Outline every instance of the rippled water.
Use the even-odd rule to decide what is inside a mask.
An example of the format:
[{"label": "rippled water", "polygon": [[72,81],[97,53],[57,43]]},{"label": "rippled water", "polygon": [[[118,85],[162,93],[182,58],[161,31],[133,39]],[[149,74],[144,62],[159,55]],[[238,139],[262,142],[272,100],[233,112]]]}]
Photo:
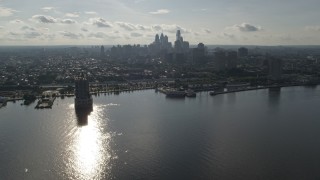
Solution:
[{"label": "rippled water", "polygon": [[7,107],[0,109],[0,179],[315,179],[320,178],[320,130],[320,87],[309,88],[303,87],[283,88],[279,91],[261,90],[220,95],[212,97],[207,93],[200,93],[196,98],[176,99],[168,99],[162,94],[156,93],[152,90],[114,95],[103,95],[94,98],[94,109],[88,117],[74,113],[73,98],[57,99],[52,109],[48,110],[35,110],[34,105],[28,106],[20,106],[20,102],[8,103]]}]

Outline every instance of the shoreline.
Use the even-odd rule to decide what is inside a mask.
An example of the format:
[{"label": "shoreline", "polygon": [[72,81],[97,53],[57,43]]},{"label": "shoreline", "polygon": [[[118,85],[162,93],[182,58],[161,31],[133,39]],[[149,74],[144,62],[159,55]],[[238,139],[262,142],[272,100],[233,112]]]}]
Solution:
[{"label": "shoreline", "polygon": [[[223,94],[233,93],[240,92],[249,91],[266,89],[273,88],[291,87],[295,87],[302,86],[300,87],[313,86],[317,86],[320,84],[312,84],[314,85],[306,84],[292,84],[290,85],[274,85],[259,87],[251,87],[249,88],[232,90],[220,92],[215,92],[213,95],[209,94],[212,96]],[[96,96],[100,94],[111,94],[109,93],[119,94],[122,92],[131,92],[147,90],[155,90],[158,88],[152,87],[148,87],[146,88],[132,89],[114,90],[104,91],[94,92],[90,92],[90,94]],[[25,99],[18,97],[20,98],[14,98],[6,99],[8,100],[4,103],[1,103],[0,105],[0,109],[1,108],[5,107],[7,102],[10,102],[21,101]],[[74,94],[63,94],[55,96],[63,99],[66,97],[74,97]],[[208,92],[212,91],[212,88],[207,88],[209,89],[204,89],[194,92]],[[166,94],[164,92],[160,91],[159,92]],[[36,97],[39,98],[41,97]]]}]

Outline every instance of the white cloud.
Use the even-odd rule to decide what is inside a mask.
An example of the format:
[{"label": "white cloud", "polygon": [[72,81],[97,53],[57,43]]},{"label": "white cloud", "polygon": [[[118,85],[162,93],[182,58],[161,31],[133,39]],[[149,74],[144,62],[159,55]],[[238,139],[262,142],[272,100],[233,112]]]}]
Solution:
[{"label": "white cloud", "polygon": [[85,14],[90,15],[97,15],[99,13],[92,11],[88,11],[86,12],[85,13]]},{"label": "white cloud", "polygon": [[304,28],[309,31],[313,31],[320,32],[320,26],[308,26]]},{"label": "white cloud", "polygon": [[90,33],[88,36],[88,37],[102,39],[106,38],[108,36],[104,33],[102,32],[98,32],[96,33]]},{"label": "white cloud", "polygon": [[50,16],[42,15],[34,15],[33,17],[32,15],[32,19],[41,23],[54,23],[58,22],[58,20]]},{"label": "white cloud", "polygon": [[258,26],[246,23],[243,23],[239,25],[235,25],[231,27],[227,27],[227,29],[235,29],[242,32],[255,32],[260,31],[263,29],[259,26]]},{"label": "white cloud", "polygon": [[111,23],[100,17],[101,18],[91,18],[89,19],[89,23],[96,26],[100,28],[109,28],[113,26]]},{"label": "white cloud", "polygon": [[75,18],[79,17],[79,14],[77,13],[66,13],[65,16],[68,17]]},{"label": "white cloud", "polygon": [[18,12],[16,10],[9,8],[0,6],[0,17],[7,17],[12,15],[16,12]]},{"label": "white cloud", "polygon": [[213,32],[209,29],[203,29],[204,32],[208,34],[211,34]]},{"label": "white cloud", "polygon": [[21,30],[26,30],[35,31],[35,28],[27,26],[23,26],[22,28],[21,26]]},{"label": "white cloud", "polygon": [[235,39],[235,35],[226,33],[223,33],[223,36],[231,39]]},{"label": "white cloud", "polygon": [[152,12],[148,12],[151,14],[157,15],[162,14],[166,14],[170,13],[170,10],[166,9],[159,9],[159,10]]},{"label": "white cloud", "polygon": [[24,35],[25,38],[33,39],[38,37],[42,35],[41,33],[34,31],[30,31],[32,32],[25,32]]},{"label": "white cloud", "polygon": [[157,25],[152,25],[152,30],[157,31],[157,32],[162,31],[172,33],[176,33],[177,30],[180,30],[182,34],[183,33],[189,33],[192,31],[188,30],[187,29],[175,24],[170,25],[166,24],[155,24]]},{"label": "white cloud", "polygon": [[71,19],[62,19],[60,22],[64,24],[74,24],[77,22],[75,20]]},{"label": "white cloud", "polygon": [[83,38],[83,35],[82,34],[78,34],[71,32],[66,31],[62,31],[59,33],[65,37],[72,39],[78,39]]},{"label": "white cloud", "polygon": [[137,29],[138,28],[134,25],[130,23],[120,22],[116,22],[117,25],[122,28],[128,31],[132,31]]},{"label": "white cloud", "polygon": [[104,39],[115,39],[120,38],[120,36],[116,34],[110,33],[107,34],[102,32],[98,32],[94,33],[90,33],[88,36],[89,38]]},{"label": "white cloud", "polygon": [[131,37],[139,37],[143,36],[143,34],[137,33],[133,32],[135,33],[131,33]]},{"label": "white cloud", "polygon": [[81,28],[82,31],[87,32],[88,32],[88,29],[87,29],[83,27],[84,28]]},{"label": "white cloud", "polygon": [[55,8],[53,7],[42,7],[44,8],[40,8],[45,12],[47,12],[55,10]]},{"label": "white cloud", "polygon": [[16,20],[12,20],[9,22],[14,24],[15,23],[20,24],[18,23],[23,23],[23,21],[19,19],[14,19]]}]

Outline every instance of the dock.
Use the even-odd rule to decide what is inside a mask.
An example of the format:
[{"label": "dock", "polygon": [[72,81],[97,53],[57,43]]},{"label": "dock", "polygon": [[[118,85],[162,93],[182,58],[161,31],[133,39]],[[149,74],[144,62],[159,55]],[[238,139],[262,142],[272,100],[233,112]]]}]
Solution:
[{"label": "dock", "polygon": [[53,97],[49,98],[41,98],[38,102],[35,108],[38,109],[43,109],[52,108],[54,102],[56,98],[57,97]]}]

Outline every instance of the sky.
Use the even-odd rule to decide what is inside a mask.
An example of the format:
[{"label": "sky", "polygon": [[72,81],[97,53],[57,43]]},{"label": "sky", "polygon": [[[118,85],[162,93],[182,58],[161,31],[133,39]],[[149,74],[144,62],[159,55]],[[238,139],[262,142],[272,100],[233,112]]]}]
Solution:
[{"label": "sky", "polygon": [[183,38],[191,44],[197,44],[201,42],[208,45],[320,45],[320,21],[319,0],[189,0],[61,0],[0,0],[0,45],[89,45],[148,44],[152,43],[157,33],[163,33],[168,36],[170,42],[174,42],[176,30],[181,30]]}]

